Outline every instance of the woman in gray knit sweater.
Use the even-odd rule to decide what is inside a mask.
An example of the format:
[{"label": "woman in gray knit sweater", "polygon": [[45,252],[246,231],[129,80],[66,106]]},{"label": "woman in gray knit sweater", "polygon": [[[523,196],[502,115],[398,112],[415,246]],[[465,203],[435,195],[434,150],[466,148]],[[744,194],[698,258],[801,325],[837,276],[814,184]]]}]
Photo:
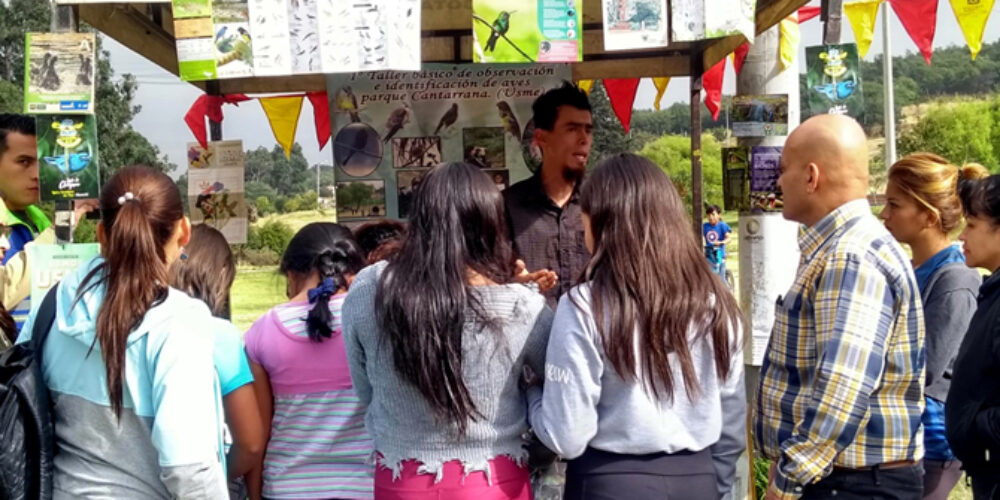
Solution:
[{"label": "woman in gray knit sweater", "polygon": [[460,163],[440,165],[427,174],[412,203],[408,236],[396,257],[363,270],[354,280],[343,308],[344,335],[354,388],[363,402],[367,403],[366,426],[373,439],[376,452],[375,498],[381,499],[531,499],[530,482],[521,435],[527,431],[527,402],[517,382],[524,366],[542,370],[552,316],[541,295],[513,281],[515,262],[507,231],[502,197],[489,177],[474,166]]}]

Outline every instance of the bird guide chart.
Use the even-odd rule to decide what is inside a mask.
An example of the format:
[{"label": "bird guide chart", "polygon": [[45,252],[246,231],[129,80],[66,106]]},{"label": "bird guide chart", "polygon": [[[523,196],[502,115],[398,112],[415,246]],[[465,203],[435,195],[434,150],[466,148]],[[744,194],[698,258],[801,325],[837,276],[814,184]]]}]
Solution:
[{"label": "bird guide chart", "polygon": [[180,77],[186,81],[247,77],[319,73],[344,73],[390,69],[417,70],[420,66],[420,0],[173,0],[174,27]]},{"label": "bird guide chart", "polygon": [[99,161],[96,119],[94,115],[39,115],[35,117],[36,127],[40,198],[43,201],[57,201],[99,198]]},{"label": "bird guide chart", "polygon": [[429,169],[442,162],[466,161],[481,168],[500,189],[530,176],[541,166],[541,154],[535,144],[531,105],[540,94],[572,78],[569,65],[557,64],[450,65],[446,64],[426,64],[420,72],[388,71],[327,76],[327,87],[330,103],[337,198],[338,221],[353,221],[385,217],[406,219],[416,189]]},{"label": "bird guide chart", "polygon": [[95,36],[91,33],[26,33],[24,112],[32,114],[52,113],[73,114],[89,114],[94,112]]},{"label": "bird guide chart", "polygon": [[582,0],[472,0],[473,17],[472,24],[473,62],[482,63],[578,62],[583,60],[582,33],[583,29]]}]

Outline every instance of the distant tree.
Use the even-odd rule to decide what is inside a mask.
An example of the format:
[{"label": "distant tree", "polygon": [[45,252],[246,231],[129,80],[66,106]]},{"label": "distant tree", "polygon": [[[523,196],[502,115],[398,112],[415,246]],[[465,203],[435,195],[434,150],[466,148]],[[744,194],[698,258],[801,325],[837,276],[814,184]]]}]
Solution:
[{"label": "distant tree", "polygon": [[349,209],[356,214],[362,212],[365,206],[370,205],[376,193],[373,187],[365,183],[358,182],[354,183],[350,183],[345,186],[339,187],[337,191],[338,206]]},{"label": "distant tree", "polygon": [[[651,160],[668,174],[681,195],[686,207],[691,210],[691,189],[692,183],[690,138],[678,135],[665,135],[645,145],[639,154]],[[719,204],[723,203],[721,144],[710,134],[702,134],[702,175],[703,199],[705,203]]]},{"label": "distant tree", "polygon": [[933,105],[923,111],[916,125],[903,133],[898,142],[900,156],[914,152],[928,151],[938,154],[959,165],[971,162],[981,163],[995,173],[1000,165],[1000,144],[995,142],[1000,135],[997,129],[1000,125],[1000,115],[996,115],[996,109],[1000,108],[1000,97],[991,101],[975,101]]}]

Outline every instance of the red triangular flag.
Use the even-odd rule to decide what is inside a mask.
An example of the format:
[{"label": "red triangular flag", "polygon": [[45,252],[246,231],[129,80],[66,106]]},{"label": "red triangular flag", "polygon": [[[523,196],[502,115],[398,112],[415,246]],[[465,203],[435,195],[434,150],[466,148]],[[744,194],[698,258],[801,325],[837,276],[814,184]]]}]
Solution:
[{"label": "red triangular flag", "polygon": [[632,78],[630,79],[604,79],[603,83],[611,105],[616,115],[619,119],[623,127],[626,134],[630,131],[630,121],[633,109],[634,102],[640,80],[639,78]]},{"label": "red triangular flag", "polygon": [[821,6],[807,6],[799,9],[798,12],[799,23],[802,23],[820,15],[821,13]]},{"label": "red triangular flag", "polygon": [[749,42],[746,42],[741,45],[737,47],[733,54],[733,66],[736,73],[739,74],[750,49],[750,46]]},{"label": "red triangular flag", "polygon": [[936,16],[938,8],[938,0],[888,0],[901,23],[922,54],[927,64],[931,65],[932,49],[936,26]]},{"label": "red triangular flag", "polygon": [[184,120],[200,145],[204,148],[208,148],[207,133],[205,119],[206,117],[212,121],[220,123],[223,121],[222,104],[224,103],[236,105],[241,102],[251,99],[243,94],[229,94],[222,96],[202,94],[196,100],[185,115]]},{"label": "red triangular flag", "polygon": [[330,117],[328,96],[326,92],[308,92],[306,95],[313,107],[315,127],[320,150],[324,148],[330,139],[331,135],[331,117]]},{"label": "red triangular flag", "polygon": [[703,88],[705,91],[705,105],[712,114],[713,120],[717,120],[721,106],[721,100],[723,83],[725,71],[725,64],[726,58],[724,58],[703,74]]}]

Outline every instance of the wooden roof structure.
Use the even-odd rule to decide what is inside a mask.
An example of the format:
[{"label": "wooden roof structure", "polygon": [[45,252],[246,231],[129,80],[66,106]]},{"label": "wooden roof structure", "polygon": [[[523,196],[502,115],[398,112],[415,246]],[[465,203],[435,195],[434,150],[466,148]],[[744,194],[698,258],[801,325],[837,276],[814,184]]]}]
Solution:
[{"label": "wooden roof structure", "polygon": [[[745,40],[741,35],[697,42],[677,42],[664,49],[604,51],[601,5],[600,0],[585,0],[583,12],[584,62],[573,63],[573,80],[587,79],[688,76],[701,73],[729,54]],[[78,5],[78,18],[176,76],[178,71],[171,7],[170,3],[86,3]],[[447,63],[466,63],[472,61],[472,13],[471,0],[422,0],[422,57],[424,62]],[[321,74],[220,79],[213,93],[264,93],[322,91],[326,89],[325,75]],[[808,2],[810,0],[757,0],[756,29],[760,33],[770,28]],[[194,82],[199,87],[206,88],[208,82]]]}]

